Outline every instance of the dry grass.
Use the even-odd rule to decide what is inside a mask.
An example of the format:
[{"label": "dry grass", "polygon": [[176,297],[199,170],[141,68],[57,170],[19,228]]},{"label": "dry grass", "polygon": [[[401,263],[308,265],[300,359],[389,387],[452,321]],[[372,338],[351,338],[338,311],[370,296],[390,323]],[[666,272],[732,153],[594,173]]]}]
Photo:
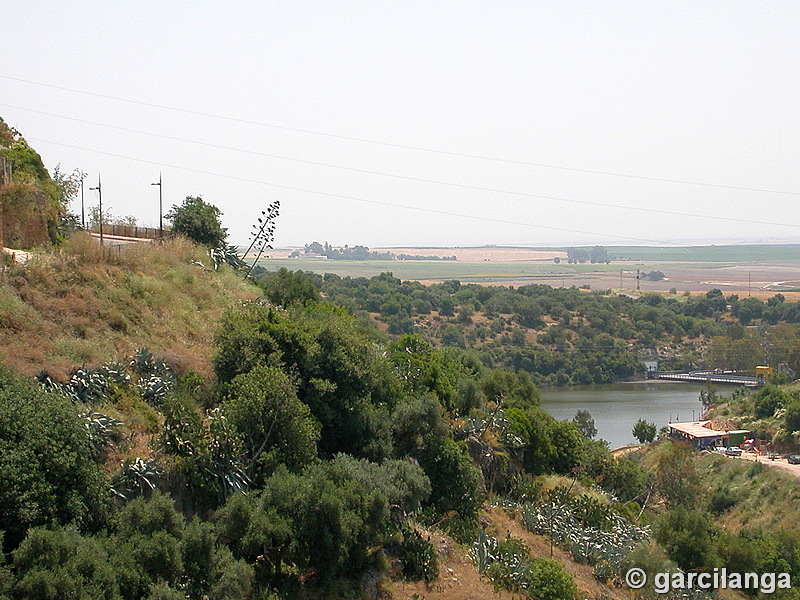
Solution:
[{"label": "dry grass", "polygon": [[34,374],[45,367],[58,377],[77,364],[93,365],[132,354],[138,347],[145,346],[155,353],[166,356],[179,371],[191,368],[207,376],[211,374],[212,343],[217,322],[226,308],[241,301],[255,298],[259,291],[227,268],[213,273],[191,262],[209,262],[203,250],[185,239],[170,240],[162,245],[139,244],[126,247],[120,252],[101,247],[86,235],[75,235],[61,250],[34,254],[26,264],[9,268],[0,282],[0,361],[25,374]]}]

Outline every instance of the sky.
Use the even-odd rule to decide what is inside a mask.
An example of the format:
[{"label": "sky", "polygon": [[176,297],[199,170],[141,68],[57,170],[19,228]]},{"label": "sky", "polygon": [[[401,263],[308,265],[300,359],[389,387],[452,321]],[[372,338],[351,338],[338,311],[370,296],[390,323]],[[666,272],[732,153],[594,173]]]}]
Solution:
[{"label": "sky", "polygon": [[28,140],[51,170],[86,172],[85,206],[97,206],[97,175],[102,177],[103,205],[117,216],[133,215],[142,224],[158,226],[158,188],[150,185],[161,176],[165,212],[190,194],[219,207],[232,243],[245,244],[259,215],[275,199],[282,203],[273,241],[276,247],[328,241],[333,245],[416,246],[738,243],[800,242],[800,3],[793,1],[470,1],[338,1],[116,2],[5,0],[0,45],[0,116]]}]

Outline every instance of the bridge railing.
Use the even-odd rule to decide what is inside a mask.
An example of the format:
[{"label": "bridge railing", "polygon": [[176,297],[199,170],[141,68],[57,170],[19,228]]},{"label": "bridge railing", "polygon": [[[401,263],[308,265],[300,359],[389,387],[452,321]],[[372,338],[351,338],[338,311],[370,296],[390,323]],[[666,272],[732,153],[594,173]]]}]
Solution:
[{"label": "bridge railing", "polygon": [[[157,228],[117,224],[109,224],[103,223],[103,231],[104,235],[147,239],[159,239],[161,236],[161,231]],[[163,228],[163,237],[167,238],[171,236],[171,230],[168,228]],[[95,233],[99,233],[99,226],[93,226],[88,230]]]},{"label": "bridge railing", "polygon": [[654,373],[655,378],[687,381],[704,382],[709,381],[717,383],[754,384],[761,382],[760,378],[749,376],[740,375],[720,374],[709,372],[679,372],[671,371],[669,372],[659,371]]}]

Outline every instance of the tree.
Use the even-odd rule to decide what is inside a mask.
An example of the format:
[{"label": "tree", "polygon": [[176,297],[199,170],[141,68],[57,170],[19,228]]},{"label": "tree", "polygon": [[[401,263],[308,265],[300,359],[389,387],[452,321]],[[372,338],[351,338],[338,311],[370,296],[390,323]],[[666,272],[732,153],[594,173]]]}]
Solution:
[{"label": "tree", "polygon": [[757,392],[754,398],[755,400],[754,413],[757,418],[765,418],[772,417],[778,409],[786,406],[790,400],[790,396],[782,389],[776,386],[771,385],[767,385]]},{"label": "tree", "polygon": [[711,566],[714,556],[714,541],[720,532],[708,513],[680,507],[665,513],[659,517],[656,524],[655,533],[656,540],[666,549],[669,556],[683,569],[688,570]]},{"label": "tree", "polygon": [[577,426],[580,432],[588,439],[592,439],[597,435],[597,431],[594,420],[589,412],[585,410],[579,410],[573,419],[573,423]]},{"label": "tree", "polygon": [[222,405],[224,413],[243,439],[248,462],[248,475],[258,486],[269,476],[278,464],[283,464],[293,470],[298,470],[316,458],[319,433],[317,424],[308,407],[297,398],[296,388],[285,373],[275,367],[260,365],[249,372],[239,375],[231,382],[229,396]]},{"label": "tree", "polygon": [[225,244],[227,237],[227,230],[222,227],[220,219],[221,211],[216,207],[203,201],[202,197],[187,196],[181,205],[176,205],[164,216],[172,222],[172,231],[186,236],[198,243],[213,247],[219,247]]},{"label": "tree", "polygon": [[786,407],[785,420],[786,429],[790,434],[796,431],[800,431],[800,402],[794,401]]},{"label": "tree", "polygon": [[103,526],[110,511],[107,493],[107,482],[99,466],[94,463],[85,423],[69,399],[46,391],[34,383],[11,375],[0,369],[0,529],[5,531],[6,548],[17,547],[30,527],[54,523],[75,525],[82,530],[93,530]]},{"label": "tree", "polygon": [[633,436],[641,443],[649,443],[654,440],[657,432],[656,424],[647,422],[643,419],[639,419],[634,426],[632,432]]},{"label": "tree", "polygon": [[704,408],[707,408],[717,402],[718,396],[716,391],[716,387],[709,381],[705,385],[699,396],[699,399]]},{"label": "tree", "polygon": [[322,278],[309,273],[305,273],[299,270],[294,272],[282,267],[278,272],[268,272],[258,278],[257,283],[264,289],[264,293],[268,300],[274,304],[286,307],[296,303],[303,304],[319,301],[320,295],[315,282]]},{"label": "tree", "polygon": [[795,342],[795,343],[790,350],[787,361],[788,366],[792,369],[796,377],[800,377],[800,342]]},{"label": "tree", "polygon": [[683,507],[691,508],[697,505],[701,497],[702,489],[700,478],[695,467],[693,450],[685,443],[664,444],[660,449],[662,454],[658,458],[656,474],[656,486],[659,493],[665,500],[668,508]]}]

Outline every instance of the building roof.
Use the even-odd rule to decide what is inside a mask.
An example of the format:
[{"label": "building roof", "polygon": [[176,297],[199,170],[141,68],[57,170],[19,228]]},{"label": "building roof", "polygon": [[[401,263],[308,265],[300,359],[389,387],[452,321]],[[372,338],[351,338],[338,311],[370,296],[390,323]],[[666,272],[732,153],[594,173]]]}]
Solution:
[{"label": "building roof", "polygon": [[[750,433],[746,430],[736,430],[712,429],[712,425],[719,425],[720,423],[716,420],[713,422],[709,420],[702,421],[670,423],[669,428],[693,438],[706,438],[719,437],[733,433],[737,434]],[[733,426],[728,423],[729,426]]]},{"label": "building roof", "polygon": [[725,432],[711,429],[706,426],[710,421],[699,421],[695,422],[670,423],[669,428],[694,438],[703,438],[718,437],[722,436]]}]

